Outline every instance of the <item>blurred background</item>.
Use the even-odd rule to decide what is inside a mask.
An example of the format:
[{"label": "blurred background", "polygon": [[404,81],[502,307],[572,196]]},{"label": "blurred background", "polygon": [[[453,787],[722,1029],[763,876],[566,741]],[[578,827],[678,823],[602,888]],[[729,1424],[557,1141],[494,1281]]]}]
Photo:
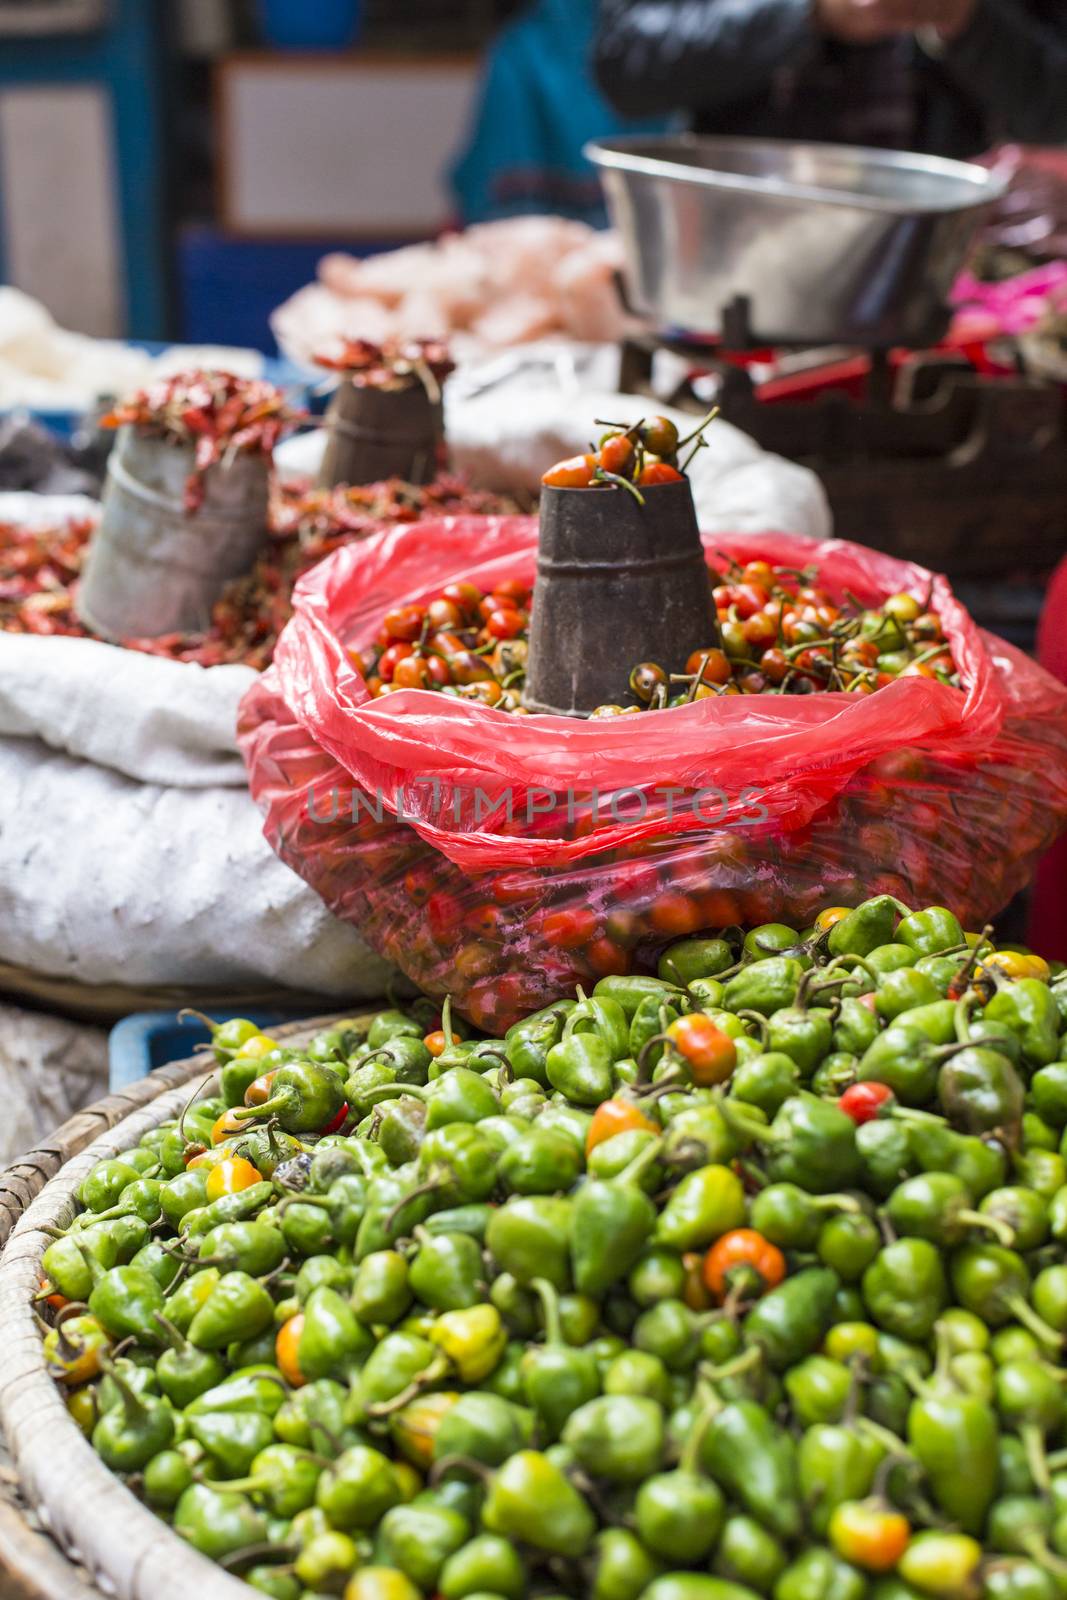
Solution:
[{"label": "blurred background", "polygon": [[[550,63],[518,112],[503,29],[521,8],[519,0],[137,0],[0,0],[0,280],[31,293],[67,328],[99,336],[237,344],[272,352],[268,313],[315,274],[316,262],[332,248],[363,255],[436,234],[448,226],[534,209],[603,222],[599,184],[579,156],[583,138],[620,126],[588,81],[565,88]],[[583,0],[558,0],[557,12],[571,59],[584,62],[594,7]],[[483,154],[490,143],[511,177],[487,170]],[[502,53],[492,72],[486,70],[486,49],[495,38]],[[554,177],[544,179],[546,151]]]}]

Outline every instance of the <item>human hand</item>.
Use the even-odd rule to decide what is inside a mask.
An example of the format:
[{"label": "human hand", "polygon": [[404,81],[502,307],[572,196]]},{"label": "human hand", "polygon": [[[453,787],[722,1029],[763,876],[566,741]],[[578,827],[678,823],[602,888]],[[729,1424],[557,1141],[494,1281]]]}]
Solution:
[{"label": "human hand", "polygon": [[977,0],[814,0],[815,22],[821,31],[832,37],[852,44],[870,44],[932,26],[946,40],[962,34],[971,19]]}]

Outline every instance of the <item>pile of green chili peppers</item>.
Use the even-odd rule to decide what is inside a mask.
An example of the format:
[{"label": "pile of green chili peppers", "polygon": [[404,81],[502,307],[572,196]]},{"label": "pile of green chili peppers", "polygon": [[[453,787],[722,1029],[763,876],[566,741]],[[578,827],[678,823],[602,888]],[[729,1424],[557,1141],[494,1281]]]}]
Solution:
[{"label": "pile of green chili peppers", "polygon": [[45,1249],[38,1302],[47,1361],[77,1422],[109,1468],[198,1551],[277,1600],[578,1600],[1064,1600],[1067,1595],[1067,975],[965,930],[945,908],[910,909],[883,895],[852,909],[829,908],[809,930],[773,925],[680,942],[662,953],[657,976],[609,977],[488,1040],[422,1001],[334,1028],[297,1053],[236,1020],[216,1028],[217,1090],[85,1175],[77,1219]]}]

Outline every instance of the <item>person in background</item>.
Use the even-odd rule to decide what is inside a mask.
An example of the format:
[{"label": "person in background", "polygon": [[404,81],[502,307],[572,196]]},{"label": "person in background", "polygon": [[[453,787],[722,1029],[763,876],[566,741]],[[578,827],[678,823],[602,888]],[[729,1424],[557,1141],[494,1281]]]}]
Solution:
[{"label": "person in background", "polygon": [[586,141],[625,132],[662,132],[670,119],[659,111],[631,119],[615,111],[598,90],[588,65],[596,19],[596,0],[536,0],[499,31],[487,54],[472,126],[464,150],[450,172],[461,223],[468,224],[527,214],[553,214],[603,227],[607,220],[599,178],[582,153]]},{"label": "person in background", "polygon": [[618,111],[631,117],[686,110],[698,132],[875,145],[960,157],[974,156],[1004,139],[1035,144],[1067,143],[1067,4],[1062,0],[602,0],[592,60],[599,86]]}]

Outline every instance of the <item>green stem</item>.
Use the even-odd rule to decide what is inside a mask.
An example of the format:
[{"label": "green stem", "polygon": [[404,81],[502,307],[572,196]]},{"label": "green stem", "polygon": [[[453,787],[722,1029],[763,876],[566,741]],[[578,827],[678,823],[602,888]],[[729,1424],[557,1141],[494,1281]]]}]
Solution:
[{"label": "green stem", "polygon": [[639,1180],[642,1175],[656,1160],[661,1153],[664,1142],[664,1138],[656,1138],[642,1150],[610,1181],[620,1185],[627,1185]]},{"label": "green stem", "polygon": [[717,1396],[711,1399],[694,1424],[679,1458],[679,1470],[696,1475],[701,1475],[700,1455],[708,1429],[723,1408],[723,1404]]},{"label": "green stem", "polygon": [[560,1345],[564,1343],[562,1333],[558,1293],[554,1285],[542,1278],[536,1278],[531,1281],[530,1286],[537,1296],[541,1305],[545,1331],[545,1343],[549,1345]]},{"label": "green stem", "polygon": [[1041,1342],[1058,1351],[1062,1349],[1063,1337],[1045,1321],[1020,1294],[1008,1297],[1006,1302],[1013,1315]]},{"label": "green stem", "polygon": [[1016,1235],[1014,1229],[1005,1220],[968,1208],[966,1208],[957,1213],[957,1220],[968,1226],[984,1229],[993,1235],[999,1244],[1005,1248],[1010,1249],[1014,1247]]},{"label": "green stem", "polygon": [[1027,1464],[1036,1487],[1043,1496],[1050,1494],[1050,1474],[1042,1430],[1035,1423],[1024,1423],[1020,1429],[1020,1435],[1025,1449]]}]

